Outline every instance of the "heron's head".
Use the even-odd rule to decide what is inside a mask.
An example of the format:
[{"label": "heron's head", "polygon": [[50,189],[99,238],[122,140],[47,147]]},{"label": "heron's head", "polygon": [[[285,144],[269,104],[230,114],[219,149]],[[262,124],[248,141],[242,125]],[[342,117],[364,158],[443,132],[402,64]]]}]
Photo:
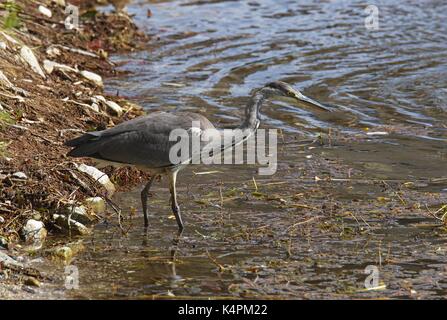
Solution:
[{"label": "heron's head", "polygon": [[266,84],[261,90],[261,91],[271,97],[278,96],[284,96],[298,101],[307,103],[321,110],[326,111],[331,111],[330,109],[318,102],[304,95],[299,91],[295,89],[287,83],[280,81],[276,81]]}]

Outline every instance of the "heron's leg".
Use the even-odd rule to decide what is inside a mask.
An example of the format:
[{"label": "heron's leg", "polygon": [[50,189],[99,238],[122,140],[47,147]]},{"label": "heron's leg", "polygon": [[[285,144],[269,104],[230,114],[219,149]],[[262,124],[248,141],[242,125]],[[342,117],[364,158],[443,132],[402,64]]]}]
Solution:
[{"label": "heron's leg", "polygon": [[177,172],[179,171],[172,171],[168,173],[169,177],[169,185],[171,196],[171,204],[172,210],[174,214],[179,227],[179,233],[180,231],[180,234],[184,227],[181,216],[179,207],[177,202],[176,187],[176,182]]},{"label": "heron's leg", "polygon": [[156,175],[153,175],[148,182],[144,188],[141,193],[141,198],[143,211],[144,217],[144,224],[146,228],[147,228],[149,224],[147,214],[147,204],[148,194],[153,181],[155,179]]}]

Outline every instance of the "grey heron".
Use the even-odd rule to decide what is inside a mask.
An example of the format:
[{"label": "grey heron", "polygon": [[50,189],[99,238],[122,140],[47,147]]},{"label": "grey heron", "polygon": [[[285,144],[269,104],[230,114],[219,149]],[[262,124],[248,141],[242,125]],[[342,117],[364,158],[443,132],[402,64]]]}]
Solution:
[{"label": "grey heron", "polygon": [[[200,126],[199,131],[211,129],[221,133],[206,117],[197,113],[189,112],[163,112],[159,111],[124,122],[106,130],[86,133],[81,136],[66,142],[65,145],[73,148],[67,155],[74,157],[88,157],[114,164],[135,166],[139,169],[151,172],[151,177],[141,192],[141,199],[144,217],[144,224],[147,229],[149,224],[147,212],[147,204],[148,194],[155,177],[163,174],[169,176],[169,187],[171,198],[171,206],[180,231],[182,231],[184,226],[177,200],[176,185],[177,173],[184,167],[186,163],[172,163],[169,156],[171,148],[175,142],[169,139],[172,130],[180,128],[187,130],[191,129],[191,124],[194,120]],[[265,99],[277,96],[285,96],[308,104],[324,111],[331,111],[330,109],[318,102],[305,96],[285,82],[277,81],[267,84],[253,93],[245,109],[245,116],[238,128],[244,131],[247,136],[256,132],[260,123],[260,109]],[[230,145],[222,145],[221,152],[235,144],[231,143]]]}]

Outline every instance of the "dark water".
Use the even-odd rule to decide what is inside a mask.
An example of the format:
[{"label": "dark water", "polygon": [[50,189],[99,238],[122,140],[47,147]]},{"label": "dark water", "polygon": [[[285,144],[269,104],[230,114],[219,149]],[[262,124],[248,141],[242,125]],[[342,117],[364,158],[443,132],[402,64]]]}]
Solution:
[{"label": "dark water", "polygon": [[[278,172],[272,177],[257,176],[255,166],[192,167],[179,175],[180,201],[188,228],[175,244],[175,221],[170,217],[166,184],[156,185],[151,203],[151,227],[147,235],[142,233],[139,191],[118,195],[116,199],[128,217],[131,206],[137,209],[136,216],[125,221],[130,233],[123,237],[115,226],[101,224],[85,250],[73,263],[80,268],[80,289],[66,295],[70,297],[181,297],[348,298],[376,297],[395,298],[447,298],[446,265],[447,259],[446,232],[431,214],[447,203],[447,2],[437,1],[375,1],[379,11],[379,29],[371,30],[365,27],[365,1],[140,1],[127,7],[143,30],[154,35],[152,50],[115,57],[131,75],[109,81],[107,87],[143,105],[148,110],[192,110],[205,114],[214,122],[223,126],[237,124],[251,90],[273,80],[284,80],[310,96],[335,108],[332,114],[315,113],[281,101],[268,102],[263,108],[263,127],[282,129],[278,159]],[[387,289],[365,291],[365,268],[374,264],[380,271],[379,284]],[[201,176],[193,172],[219,171]],[[149,7],[154,16],[146,18]],[[318,137],[323,144],[311,142]]]}]

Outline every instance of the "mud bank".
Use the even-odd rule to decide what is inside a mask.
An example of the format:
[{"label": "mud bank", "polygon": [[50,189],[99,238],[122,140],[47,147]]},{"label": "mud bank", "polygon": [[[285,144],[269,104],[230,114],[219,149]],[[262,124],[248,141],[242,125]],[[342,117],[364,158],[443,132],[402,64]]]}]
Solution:
[{"label": "mud bank", "polygon": [[68,149],[63,142],[85,131],[100,130],[142,114],[140,107],[121,98],[118,94],[110,96],[104,94],[103,77],[117,74],[116,67],[107,57],[111,53],[143,49],[149,38],[139,30],[125,12],[100,13],[95,10],[93,1],[72,1],[79,11],[78,21],[67,19],[67,8],[69,4],[62,0],[56,1],[17,0],[3,2],[0,6],[0,240],[0,279],[3,288],[0,292],[0,296],[6,297],[34,291],[29,287],[37,287],[47,278],[38,271],[28,268],[26,261],[34,254],[55,257],[64,262],[80,248],[68,245],[68,249],[49,248],[45,240],[47,233],[67,235],[58,245],[62,246],[74,241],[73,237],[89,233],[89,225],[96,220],[106,218],[104,212],[105,198],[111,195],[115,189],[129,186],[139,182],[139,178],[129,178],[143,175],[129,175],[127,169],[115,172],[105,169],[103,173],[93,170],[86,162],[80,167],[81,162],[65,157]]}]

